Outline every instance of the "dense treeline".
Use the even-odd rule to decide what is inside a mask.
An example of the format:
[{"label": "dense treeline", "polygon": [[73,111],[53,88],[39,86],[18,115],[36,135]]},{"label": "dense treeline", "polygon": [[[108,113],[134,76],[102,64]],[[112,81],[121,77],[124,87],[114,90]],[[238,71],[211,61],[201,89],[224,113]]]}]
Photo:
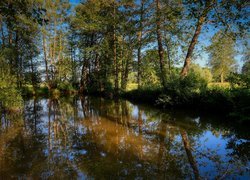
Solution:
[{"label": "dense treeline", "polygon": [[[232,85],[230,95],[226,95],[228,90],[220,90],[219,95],[230,99],[230,111],[236,106],[234,102],[239,100],[231,91],[241,91],[247,97],[241,106],[246,107],[249,96],[249,48],[248,44],[249,28],[249,8],[247,1],[241,0],[202,0],[198,1],[190,0],[86,0],[76,5],[72,6],[70,2],[65,0],[49,0],[45,1],[35,0],[24,0],[20,1],[2,0],[0,4],[0,85],[1,90],[0,97],[1,107],[14,107],[21,103],[21,94],[31,90],[33,94],[46,93],[45,90],[53,94],[76,91],[83,93],[103,93],[109,96],[116,96],[130,89],[135,86],[134,94],[142,94],[142,98],[151,91],[160,92],[154,99],[165,105],[194,104],[200,102],[213,105],[213,102],[200,101],[210,94],[219,94],[216,90],[207,88],[207,83],[214,81],[230,81]],[[209,65],[202,68],[193,61],[203,57],[207,52],[209,56]],[[239,54],[244,58],[244,64],[242,70],[238,68],[234,58]],[[211,100],[219,103],[216,98]]]}]

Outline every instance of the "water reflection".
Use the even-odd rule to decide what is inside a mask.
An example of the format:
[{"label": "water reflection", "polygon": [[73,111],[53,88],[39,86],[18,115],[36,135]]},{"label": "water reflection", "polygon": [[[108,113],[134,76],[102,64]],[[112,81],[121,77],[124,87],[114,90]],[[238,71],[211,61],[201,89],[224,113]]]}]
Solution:
[{"label": "water reflection", "polygon": [[24,115],[12,115],[2,114],[0,132],[0,179],[15,178],[70,178],[86,178],[90,177],[106,179],[115,178],[142,178],[155,179],[190,178],[194,179],[236,177],[249,178],[249,133],[245,127],[238,127],[220,123],[212,117],[193,115],[186,112],[165,112],[145,106],[133,104],[127,101],[115,101],[89,97],[76,97],[65,99],[34,99],[25,101]]}]

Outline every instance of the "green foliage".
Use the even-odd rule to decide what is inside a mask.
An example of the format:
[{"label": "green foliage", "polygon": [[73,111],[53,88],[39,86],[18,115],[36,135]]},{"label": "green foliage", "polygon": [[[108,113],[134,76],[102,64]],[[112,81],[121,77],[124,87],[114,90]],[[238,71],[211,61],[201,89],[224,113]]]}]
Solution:
[{"label": "green foliage", "polygon": [[217,88],[211,88],[207,89],[199,94],[199,96],[197,99],[197,104],[198,104],[205,109],[211,109],[222,112],[228,112],[232,110],[233,106],[233,102],[231,97],[230,90],[228,89],[216,87]]},{"label": "green foliage", "polygon": [[60,97],[61,93],[62,92],[58,89],[53,89],[51,92],[51,96],[56,99],[58,99]]},{"label": "green foliage", "polygon": [[187,77],[181,78],[177,75],[172,75],[167,82],[167,84],[163,94],[161,95],[157,101],[158,104],[165,106],[181,106],[189,104],[193,104],[194,97],[198,95],[200,92],[205,90],[207,86],[207,82],[206,79],[202,78],[196,71],[192,70],[188,75]]},{"label": "green foliage", "polygon": [[228,76],[228,80],[232,88],[250,88],[250,76],[247,74],[241,74],[235,73],[231,73],[229,77]]},{"label": "green foliage", "polygon": [[131,72],[128,74],[128,78],[129,82],[127,83],[137,83],[137,73],[135,72]]},{"label": "green foliage", "polygon": [[57,79],[60,81],[70,81],[72,78],[72,63],[70,59],[68,58],[64,58],[62,59],[56,63],[57,75]]},{"label": "green foliage", "polygon": [[10,67],[7,63],[5,59],[1,54],[0,57],[0,107],[4,109],[15,109],[13,110],[20,109],[22,106],[22,98],[20,93],[17,89],[16,84],[16,78],[11,72]]},{"label": "green foliage", "polygon": [[242,73],[245,75],[250,76],[250,60],[246,62],[245,62],[242,68]]},{"label": "green foliage", "polygon": [[[154,102],[164,106],[186,106],[200,103],[211,108],[225,104],[225,110],[236,109],[233,105],[246,106],[243,95],[248,97],[248,93],[237,94],[237,89],[240,91],[249,88],[249,54],[245,56],[242,74],[231,74],[228,79],[233,87],[234,93],[227,89],[206,88],[213,79],[227,79],[229,73],[234,71],[235,41],[235,36],[226,32],[223,26],[228,23],[234,32],[245,31],[242,25],[246,25],[248,21],[243,19],[246,14],[240,14],[242,9],[236,1],[222,2],[217,0],[213,7],[223,12],[223,16],[217,17],[209,5],[212,1],[183,1],[179,0],[173,1],[159,1],[159,8],[154,1],[129,1],[86,0],[71,8],[69,1],[33,1],[29,0],[24,2],[3,0],[0,3],[0,49],[3,55],[1,61],[0,93],[1,105],[5,107],[18,107],[21,103],[21,98],[17,87],[22,89],[22,95],[41,94],[47,93],[58,96],[67,92],[75,92],[78,87],[82,92],[99,93],[112,96],[126,90],[138,87],[136,83],[140,82],[139,89],[131,91],[127,95],[143,101]],[[176,63],[182,59],[184,54],[193,54],[189,47],[195,48],[199,34],[204,36],[203,31],[194,33],[194,29],[199,24],[201,29],[208,21],[220,25],[220,29],[211,40],[211,44],[207,49],[210,55],[210,68],[202,68],[194,64],[190,66],[188,76],[180,79],[179,68],[175,67]],[[46,80],[47,88],[38,86],[42,79]],[[201,22],[203,14],[207,21]],[[42,68],[39,59],[44,59]],[[157,41],[162,50],[156,48]],[[192,46],[188,46],[188,42],[192,44],[191,38],[194,42]],[[193,23],[200,18],[199,23]],[[42,50],[38,48],[42,44]],[[239,105],[235,102],[239,99]],[[236,24],[241,26],[231,26]]]},{"label": "green foliage", "polygon": [[228,114],[229,115],[235,119],[242,120],[250,120],[250,110],[250,103],[249,105],[250,99],[250,93],[249,89],[241,88],[234,89],[230,90],[231,89],[218,88],[214,88],[212,89],[208,89],[200,94],[199,101],[198,101],[200,106],[206,109],[213,109],[222,112],[227,112]]},{"label": "green foliage", "polygon": [[57,88],[59,91],[66,92],[75,91],[75,88],[71,85],[73,84],[69,82],[65,82],[61,81],[57,84]]},{"label": "green foliage", "polygon": [[73,79],[73,74],[72,69],[73,69],[71,60],[68,58],[64,58],[62,59],[56,63],[56,67],[57,71],[56,76],[54,80],[54,82],[56,85],[57,90],[64,92],[70,92],[75,90],[75,87],[74,89],[72,81]]},{"label": "green foliage", "polygon": [[233,39],[227,34],[225,34],[221,31],[217,32],[212,39],[212,43],[207,49],[210,54],[210,62],[209,62],[212,69],[213,76],[216,78],[220,78],[221,83],[225,81],[224,80],[229,74],[229,73],[234,71],[235,60],[234,59],[235,51],[234,47],[235,43]]},{"label": "green foliage", "polygon": [[160,87],[160,71],[157,59],[158,59],[158,55],[156,50],[149,50],[151,51],[147,51],[145,56],[143,57],[142,62],[141,69],[142,67],[142,83],[141,81],[142,86],[145,90],[145,88],[147,89]]},{"label": "green foliage", "polygon": [[208,83],[212,82],[213,78],[211,71],[209,68],[203,68],[196,64],[192,64],[190,67],[190,73],[192,73],[196,74],[197,77],[199,77]]},{"label": "green foliage", "polygon": [[41,73],[35,72],[28,72],[24,74],[24,80],[25,84],[33,84],[37,87],[41,81],[40,74]]},{"label": "green foliage", "polygon": [[218,82],[213,82],[208,84],[208,88],[220,88],[229,89],[230,87],[230,83],[226,82],[222,83]]},{"label": "green foliage", "polygon": [[230,113],[230,115],[236,119],[236,118],[243,121],[246,120],[250,121],[250,89],[235,89],[231,91],[231,95],[233,103],[233,109]]},{"label": "green foliage", "polygon": [[250,52],[248,51],[250,51],[249,47],[246,51],[248,52],[243,56],[243,59],[244,63],[242,69],[242,74],[247,75],[245,76],[250,76]]},{"label": "green foliage", "polygon": [[156,104],[156,101],[157,99],[162,93],[163,92],[162,89],[147,88],[143,88],[141,89],[137,89],[126,92],[122,94],[121,95],[126,98],[134,101],[148,103],[153,104],[151,105]]},{"label": "green foliage", "polygon": [[47,87],[48,86],[41,86],[43,85],[37,86],[36,85],[35,91],[34,93],[34,88],[32,87],[33,86],[28,84],[24,86],[24,88],[23,86],[21,90],[22,92],[21,91],[22,96],[27,97],[36,96],[41,97],[39,96],[45,97],[49,95],[49,91]]}]

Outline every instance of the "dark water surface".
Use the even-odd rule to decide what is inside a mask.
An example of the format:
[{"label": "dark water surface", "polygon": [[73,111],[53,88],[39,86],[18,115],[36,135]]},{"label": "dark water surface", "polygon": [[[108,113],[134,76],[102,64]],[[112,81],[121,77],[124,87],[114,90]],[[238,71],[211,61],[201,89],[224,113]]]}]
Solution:
[{"label": "dark water surface", "polygon": [[18,178],[23,179],[31,178],[76,179],[94,178],[99,179],[191,179],[238,178],[245,179],[250,178],[250,151],[250,135],[246,126],[223,124],[223,120],[203,115],[187,112],[160,110],[147,106],[133,104],[128,101],[121,100],[117,102],[100,98],[86,97],[71,98],[54,100],[50,99],[33,99],[25,101],[24,116],[2,115],[0,123],[0,179]]}]

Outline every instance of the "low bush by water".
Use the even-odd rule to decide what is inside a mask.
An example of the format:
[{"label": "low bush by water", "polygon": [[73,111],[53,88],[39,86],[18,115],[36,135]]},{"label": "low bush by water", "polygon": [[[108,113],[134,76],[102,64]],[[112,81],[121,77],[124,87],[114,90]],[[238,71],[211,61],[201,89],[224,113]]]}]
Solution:
[{"label": "low bush by water", "polygon": [[194,108],[216,112],[225,113],[229,116],[235,119],[240,120],[249,120],[250,116],[250,90],[247,86],[234,88],[224,88],[216,86],[217,87],[207,87],[207,83],[203,80],[195,77],[196,76],[191,77],[189,76],[183,79],[172,79],[167,85],[166,89],[142,89],[129,91],[124,93],[123,97],[139,102],[144,102],[149,103],[166,108],[176,107],[183,108]]}]

